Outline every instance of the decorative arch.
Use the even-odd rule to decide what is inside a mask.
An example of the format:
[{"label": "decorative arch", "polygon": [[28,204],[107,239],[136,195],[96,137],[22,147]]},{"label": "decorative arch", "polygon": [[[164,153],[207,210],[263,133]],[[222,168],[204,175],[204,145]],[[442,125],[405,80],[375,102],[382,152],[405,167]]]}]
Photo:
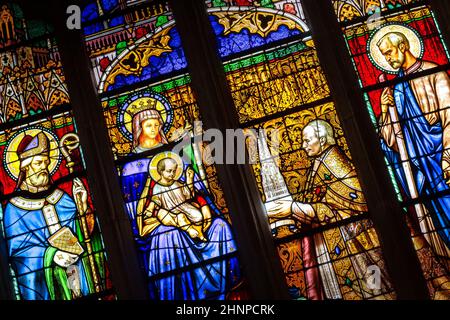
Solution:
[{"label": "decorative arch", "polygon": [[[284,12],[280,15],[280,11],[274,9],[266,8],[230,7],[208,8],[209,14],[218,18],[219,22],[224,29],[224,36],[227,37],[232,33],[236,34],[245,30],[251,34],[266,38],[273,32],[278,30],[281,25],[291,30],[297,30],[304,33],[310,30],[305,22],[295,15]],[[132,45],[121,52],[109,65],[105,70],[100,80],[98,91],[100,94],[106,92],[111,84],[114,84],[117,76],[140,76],[145,67],[149,66],[151,57],[158,57],[164,54],[170,54],[173,50],[169,44],[171,39],[170,32],[175,26],[175,21],[173,20],[140,38]]]}]

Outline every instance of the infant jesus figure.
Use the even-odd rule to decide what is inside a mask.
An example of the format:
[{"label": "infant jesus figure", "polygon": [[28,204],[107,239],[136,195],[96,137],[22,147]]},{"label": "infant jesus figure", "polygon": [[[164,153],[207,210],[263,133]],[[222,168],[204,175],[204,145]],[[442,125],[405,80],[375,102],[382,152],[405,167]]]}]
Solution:
[{"label": "infant jesus figure", "polygon": [[171,158],[163,158],[157,164],[157,171],[160,177],[153,189],[153,194],[149,205],[147,211],[154,213],[155,206],[158,211],[157,218],[164,225],[177,227],[187,232],[192,239],[198,239],[202,241],[207,241],[204,235],[204,231],[208,228],[211,222],[211,212],[209,206],[205,204],[201,206],[193,200],[195,195],[195,191],[193,182],[194,178],[194,171],[190,166],[186,170],[186,183],[175,180],[178,168],[177,162]]}]

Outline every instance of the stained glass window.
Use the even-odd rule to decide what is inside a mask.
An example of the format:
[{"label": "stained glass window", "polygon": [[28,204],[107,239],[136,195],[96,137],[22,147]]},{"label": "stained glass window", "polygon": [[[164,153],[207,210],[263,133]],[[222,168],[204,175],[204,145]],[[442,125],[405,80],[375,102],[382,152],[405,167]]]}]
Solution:
[{"label": "stained glass window", "polygon": [[[201,120],[187,68],[187,64],[173,17],[167,4],[133,3],[125,13],[118,9],[100,21],[88,18],[100,16],[105,4],[97,1],[89,4],[84,11],[85,23],[85,42],[91,62],[96,86],[100,97],[123,193],[123,197],[133,232],[143,271],[147,277],[150,297],[156,300],[173,300],[235,299],[244,297],[243,279],[239,268],[236,245],[231,225],[231,216],[218,181],[215,167],[206,163],[200,155],[203,145],[192,140],[195,134],[195,122]],[[182,148],[184,157],[171,150],[182,141],[188,141]],[[111,20],[122,22],[112,26]]]},{"label": "stained glass window", "polygon": [[69,300],[88,296],[103,299],[115,298],[110,279],[101,235],[91,197],[75,122],[72,116],[71,107],[57,46],[52,36],[52,28],[44,23],[26,19],[18,5],[2,5],[0,17],[1,56],[0,87],[0,199],[2,207],[0,218],[1,224],[1,239],[6,242],[10,272],[13,279],[17,298],[35,300]]},{"label": "stained glass window", "polygon": [[399,0],[395,1],[379,0],[368,2],[350,0],[339,0],[333,2],[350,54],[359,77],[361,86],[374,126],[379,134],[381,146],[384,152],[391,176],[406,214],[414,245],[426,279],[431,297],[435,299],[448,299],[448,293],[450,253],[449,248],[450,224],[449,220],[450,204],[448,172],[449,168],[448,150],[449,146],[447,113],[450,103],[449,53],[443,42],[433,13],[427,1],[413,1]]},{"label": "stained glass window", "polygon": [[[29,24],[24,20],[23,13],[17,5],[3,6],[1,9],[2,22],[1,27],[1,39],[0,46],[2,50],[0,61],[0,70],[1,74],[0,83],[1,100],[0,123],[4,123],[19,120],[51,109],[69,102],[67,91],[64,82],[64,77],[56,48],[54,43],[54,39],[50,37],[51,26],[31,20]],[[12,48],[7,50],[8,46]]]},{"label": "stained glass window", "polygon": [[[206,1],[222,59],[242,127],[256,134],[257,138],[248,140],[249,153],[255,156],[254,172],[283,268],[291,297],[298,300],[341,299],[393,299],[395,295],[384,262],[378,238],[371,221],[367,206],[335,107],[331,99],[326,79],[321,69],[307,21],[304,16],[300,1]],[[380,281],[374,287],[369,280],[375,268],[378,272]]]}]

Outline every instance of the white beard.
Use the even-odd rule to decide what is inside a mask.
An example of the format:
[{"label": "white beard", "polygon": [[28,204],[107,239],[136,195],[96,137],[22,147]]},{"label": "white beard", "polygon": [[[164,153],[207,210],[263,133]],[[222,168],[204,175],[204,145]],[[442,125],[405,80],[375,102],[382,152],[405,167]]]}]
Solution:
[{"label": "white beard", "polygon": [[49,182],[49,173],[46,171],[42,171],[38,174],[36,174],[32,173],[29,178],[28,180],[32,186],[37,187],[44,187],[48,186]]}]

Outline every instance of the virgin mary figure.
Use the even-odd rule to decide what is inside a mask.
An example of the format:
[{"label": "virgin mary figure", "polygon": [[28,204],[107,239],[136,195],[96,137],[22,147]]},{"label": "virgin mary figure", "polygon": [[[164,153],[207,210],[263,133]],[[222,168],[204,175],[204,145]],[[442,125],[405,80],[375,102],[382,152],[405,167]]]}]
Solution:
[{"label": "virgin mary figure", "polygon": [[169,143],[166,137],[163,129],[164,123],[162,118],[160,114],[157,110],[153,109],[147,109],[137,113],[133,116],[132,123],[132,130],[133,138],[132,153],[141,153],[161,146]]},{"label": "virgin mary figure", "polygon": [[[210,208],[212,218],[209,226],[205,233],[208,242],[197,241],[189,236],[187,232],[177,227],[163,225],[155,216],[149,217],[143,217],[144,203],[152,196],[155,182],[149,173],[151,159],[145,158],[127,163],[122,169],[122,188],[135,239],[141,252],[142,263],[149,276],[149,290],[152,298],[158,300],[187,300],[224,299],[241,280],[237,257],[233,256],[221,259],[217,259],[224,255],[226,256],[236,251],[233,235],[229,224],[215,204],[200,176],[199,164],[196,163],[192,145],[185,146],[185,154],[192,155],[192,167],[194,171],[194,190],[195,196],[193,200],[198,206],[206,206]],[[133,152],[138,153],[157,148],[169,143],[163,129],[164,123],[158,110],[150,109],[138,112],[133,118]],[[148,227],[144,233],[137,223],[138,219],[144,219]],[[185,173],[188,166],[179,158],[180,168]],[[180,179],[180,183],[186,183],[186,178],[184,174]]]}]

